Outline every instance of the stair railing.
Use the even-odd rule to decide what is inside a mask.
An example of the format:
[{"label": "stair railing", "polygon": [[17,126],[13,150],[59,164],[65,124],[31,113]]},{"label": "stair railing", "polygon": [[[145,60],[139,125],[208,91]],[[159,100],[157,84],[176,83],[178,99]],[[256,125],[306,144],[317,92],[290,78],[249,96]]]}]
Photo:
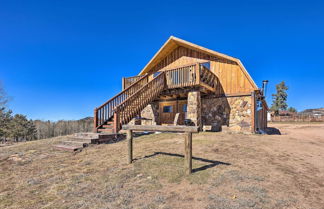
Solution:
[{"label": "stair railing", "polygon": [[144,86],[137,91],[130,97],[125,100],[119,105],[115,108],[114,121],[114,128],[117,133],[120,129],[122,124],[125,124],[131,121],[136,115],[140,114],[141,110],[143,109],[152,101],[164,90],[165,86],[165,73],[163,72],[156,77],[152,80],[150,81]]},{"label": "stair railing", "polygon": [[138,76],[126,77],[122,78],[122,86],[123,90],[127,88],[137,81],[144,77],[146,75],[140,75]]},{"label": "stair railing", "polygon": [[207,85],[211,87],[212,89],[216,90],[217,86],[219,82],[218,77],[205,66],[203,64],[199,64],[199,76],[200,84],[202,83]]},{"label": "stair railing", "polygon": [[94,128],[95,130],[102,125],[111,118],[113,117],[114,113],[114,109],[132,95],[148,83],[148,75],[145,75],[134,83],[112,98],[97,108],[94,109]]}]

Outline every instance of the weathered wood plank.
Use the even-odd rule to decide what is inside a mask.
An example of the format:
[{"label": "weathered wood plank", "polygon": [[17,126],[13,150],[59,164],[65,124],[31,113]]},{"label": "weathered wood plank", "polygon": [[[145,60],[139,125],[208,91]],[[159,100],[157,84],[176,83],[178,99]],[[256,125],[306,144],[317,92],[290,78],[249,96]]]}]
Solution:
[{"label": "weathered wood plank", "polygon": [[133,135],[132,130],[127,130],[127,134],[128,150],[128,164],[131,164],[133,160]]},{"label": "weathered wood plank", "polygon": [[198,126],[170,126],[152,125],[123,125],[122,128],[124,130],[143,131],[157,131],[176,132],[188,132],[197,133],[199,128]]},{"label": "weathered wood plank", "polygon": [[191,174],[192,170],[192,133],[189,132],[184,134],[185,136],[185,172],[187,175]]}]

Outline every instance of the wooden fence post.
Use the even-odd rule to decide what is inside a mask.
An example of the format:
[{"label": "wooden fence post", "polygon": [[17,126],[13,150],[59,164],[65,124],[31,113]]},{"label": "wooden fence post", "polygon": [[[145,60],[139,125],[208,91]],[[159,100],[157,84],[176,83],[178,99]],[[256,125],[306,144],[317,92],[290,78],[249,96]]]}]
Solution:
[{"label": "wooden fence post", "polygon": [[183,135],[185,135],[185,172],[187,175],[191,174],[192,170],[192,134],[191,132],[187,132]]},{"label": "wooden fence post", "polygon": [[132,130],[127,130],[127,134],[128,150],[128,164],[131,164],[133,159],[133,137]]}]

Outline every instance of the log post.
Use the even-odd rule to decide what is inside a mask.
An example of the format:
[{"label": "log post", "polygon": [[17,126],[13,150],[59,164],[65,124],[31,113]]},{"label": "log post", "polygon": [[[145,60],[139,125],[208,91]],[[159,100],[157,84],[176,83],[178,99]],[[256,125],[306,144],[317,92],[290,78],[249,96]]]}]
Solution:
[{"label": "log post", "polygon": [[128,150],[128,164],[131,164],[133,159],[133,137],[132,130],[127,130],[127,134]]},{"label": "log post", "polygon": [[119,129],[119,115],[117,111],[115,111],[114,114],[114,121],[113,126],[115,134],[116,133],[118,133]]},{"label": "log post", "polygon": [[195,67],[196,71],[196,85],[199,85],[200,83],[200,67],[199,63],[196,63]]},{"label": "log post", "polygon": [[192,134],[191,132],[187,132],[183,135],[185,135],[185,172],[187,175],[191,174],[192,170]]},{"label": "log post", "polygon": [[98,120],[98,110],[96,107],[94,110],[94,123],[93,132],[97,133],[95,132],[97,132]]}]

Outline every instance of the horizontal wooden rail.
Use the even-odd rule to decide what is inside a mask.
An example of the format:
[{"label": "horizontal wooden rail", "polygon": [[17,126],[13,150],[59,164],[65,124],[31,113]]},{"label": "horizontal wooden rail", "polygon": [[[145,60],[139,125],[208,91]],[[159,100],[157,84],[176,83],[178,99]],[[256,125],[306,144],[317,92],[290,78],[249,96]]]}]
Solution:
[{"label": "horizontal wooden rail", "polygon": [[197,133],[199,129],[199,127],[197,126],[177,126],[179,125],[173,126],[154,125],[123,125],[122,128],[124,130],[143,131],[149,131],[174,132],[188,132]]},{"label": "horizontal wooden rail", "polygon": [[185,173],[187,174],[191,174],[192,172],[192,133],[194,133],[198,132],[199,128],[198,126],[167,126],[153,125],[149,126],[135,125],[123,125],[122,128],[127,131],[128,157],[128,162],[130,165],[133,161],[133,136],[132,132],[135,131],[152,131],[173,132],[179,132],[184,133],[184,147],[185,159],[184,157],[185,163]]}]

